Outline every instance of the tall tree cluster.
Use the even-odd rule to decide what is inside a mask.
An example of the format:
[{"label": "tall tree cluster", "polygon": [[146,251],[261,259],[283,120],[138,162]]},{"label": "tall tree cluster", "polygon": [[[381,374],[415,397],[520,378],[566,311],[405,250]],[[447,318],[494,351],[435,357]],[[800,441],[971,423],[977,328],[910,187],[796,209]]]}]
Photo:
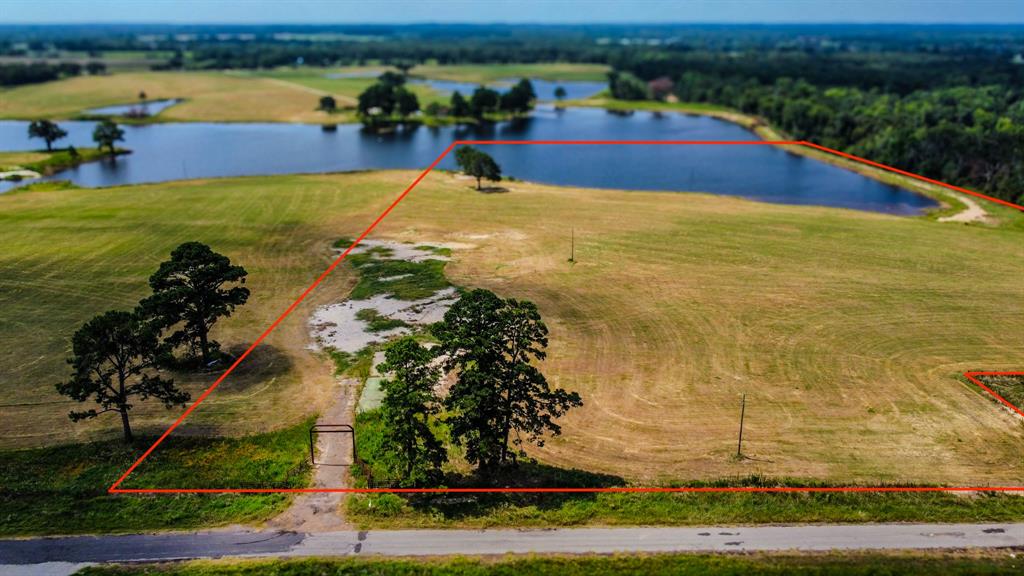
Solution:
[{"label": "tall tree cluster", "polygon": [[389,120],[396,116],[400,119],[404,119],[418,111],[420,106],[417,96],[405,87],[405,76],[388,71],[381,75],[376,83],[372,85],[359,95],[357,108],[358,112],[365,122],[370,123],[380,121],[380,119]]},{"label": "tall tree cluster", "polygon": [[536,94],[530,79],[522,78],[507,91],[503,93],[483,85],[475,89],[468,100],[458,91],[454,91],[450,99],[448,112],[452,117],[463,118],[471,117],[480,119],[489,114],[522,114],[531,110],[536,99]]},{"label": "tall tree cluster", "polygon": [[[185,369],[209,366],[220,346],[207,335],[215,322],[246,302],[249,290],[237,285],[245,281],[246,271],[199,242],[188,242],[176,248],[149,281],[153,294],[141,301],[134,311],[112,310],[97,316],[85,323],[72,337],[71,378],[56,385],[58,392],[79,402],[93,401],[99,407],[69,413],[72,421],[95,418],[105,413],[114,412],[120,415],[125,442],[132,442],[133,436],[129,415],[136,400],[158,399],[168,408],[184,405],[191,398],[188,393],[179,389],[165,374],[168,369]],[[175,357],[177,351],[183,351],[183,356]]]},{"label": "tall tree cluster", "polygon": [[[463,295],[431,330],[440,344],[432,350],[427,350],[410,337],[399,340],[387,347],[386,360],[378,369],[392,373],[382,386],[385,394],[382,406],[386,444],[390,453],[397,456],[404,485],[419,485],[437,480],[447,456],[428,420],[443,410],[443,420],[454,444],[464,449],[466,459],[485,477],[525,455],[525,444],[544,445],[546,435],[559,435],[562,429],[555,421],[570,409],[583,405],[578,393],[551,387],[536,364],[547,356],[548,330],[532,302],[501,298],[488,290],[476,289]],[[437,396],[440,373],[438,364],[454,375],[454,382],[444,399]]]}]

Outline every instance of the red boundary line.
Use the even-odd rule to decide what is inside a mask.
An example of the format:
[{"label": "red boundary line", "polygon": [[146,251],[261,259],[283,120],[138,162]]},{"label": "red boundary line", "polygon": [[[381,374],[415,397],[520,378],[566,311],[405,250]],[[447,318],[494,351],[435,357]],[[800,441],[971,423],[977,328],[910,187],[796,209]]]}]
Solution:
[{"label": "red boundary line", "polygon": [[[350,253],[457,145],[747,145],[804,146],[979,198],[1024,211],[1022,206],[970,190],[952,185],[806,141],[767,140],[747,141],[696,141],[692,140],[670,141],[635,140],[628,141],[608,140],[458,140],[451,143],[367,228],[364,232],[317,277],[298,297],[175,421],[107,490],[111,494],[248,493],[256,494],[263,493],[655,493],[678,492],[758,492],[771,493],[794,492],[969,492],[977,491],[1024,492],[1024,486],[971,487],[893,486],[872,487],[858,486],[829,487],[639,487],[583,488],[433,488],[377,489],[367,488],[209,489],[154,488],[128,489],[119,487],[127,478],[234,370]],[[1023,417],[1024,411],[1010,403],[975,377],[993,375],[1024,375],[1024,372],[973,372],[964,372],[965,377]]]}]

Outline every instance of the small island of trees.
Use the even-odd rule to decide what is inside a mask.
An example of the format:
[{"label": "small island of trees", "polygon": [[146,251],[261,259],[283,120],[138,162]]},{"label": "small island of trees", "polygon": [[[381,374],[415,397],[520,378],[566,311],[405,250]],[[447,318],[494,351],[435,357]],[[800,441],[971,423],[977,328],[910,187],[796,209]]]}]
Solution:
[{"label": "small island of trees", "polygon": [[433,101],[421,110],[418,96],[406,86],[407,75],[388,71],[381,75],[375,83],[359,95],[357,111],[361,120],[367,127],[380,128],[412,123],[443,124],[463,124],[506,120],[529,113],[533,108],[537,96],[529,79],[523,78],[504,93],[482,85],[475,89],[468,99],[458,91],[453,92],[447,105]]}]

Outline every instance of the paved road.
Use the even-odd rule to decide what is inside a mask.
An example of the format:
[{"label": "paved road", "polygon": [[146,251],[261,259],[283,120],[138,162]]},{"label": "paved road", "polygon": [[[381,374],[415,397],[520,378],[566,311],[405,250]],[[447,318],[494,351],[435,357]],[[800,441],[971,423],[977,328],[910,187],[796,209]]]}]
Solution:
[{"label": "paved road", "polygon": [[183,559],[231,556],[298,556],[494,554],[515,553],[583,553],[794,550],[906,549],[989,547],[1024,547],[1024,524],[880,524],[868,525],[651,528],[602,528],[519,530],[422,530],[357,532],[345,531],[319,533],[223,531],[113,536],[94,536],[0,540],[0,574],[5,566],[63,562],[70,563]]}]

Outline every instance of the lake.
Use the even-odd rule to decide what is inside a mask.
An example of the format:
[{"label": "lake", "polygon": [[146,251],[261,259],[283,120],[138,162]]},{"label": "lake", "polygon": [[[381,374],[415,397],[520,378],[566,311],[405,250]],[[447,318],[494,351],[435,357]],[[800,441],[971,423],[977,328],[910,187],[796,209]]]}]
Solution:
[{"label": "lake", "polygon": [[[756,135],[737,125],[709,117],[639,112],[624,115],[599,109],[577,108],[562,110],[540,105],[531,118],[482,126],[408,127],[389,134],[371,134],[358,125],[344,124],[329,132],[316,125],[182,123],[124,126],[127,147],[134,153],[111,161],[88,163],[48,178],[70,180],[85,187],[110,186],[190,178],[398,168],[424,169],[454,140],[757,140]],[[507,174],[519,179],[562,185],[621,189],[710,192],[778,203],[833,206],[896,214],[914,214],[937,204],[929,198],[878,182],[855,173],[770,146],[690,145],[686,146],[546,145],[494,145],[486,147]],[[0,121],[0,151],[39,149],[42,142],[27,138],[27,121]],[[91,133],[95,122],[60,122],[70,135],[57,145],[92,146]],[[455,169],[454,159],[448,156],[440,167]],[[0,182],[0,192],[14,187],[16,183]]]}]

